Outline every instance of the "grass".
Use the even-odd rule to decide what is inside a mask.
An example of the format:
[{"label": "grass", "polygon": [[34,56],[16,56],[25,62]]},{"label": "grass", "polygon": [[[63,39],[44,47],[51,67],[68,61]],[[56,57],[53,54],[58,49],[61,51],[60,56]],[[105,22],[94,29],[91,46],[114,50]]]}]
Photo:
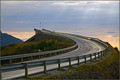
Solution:
[{"label": "grass", "polygon": [[59,42],[73,43],[75,43],[73,41],[65,37],[63,37],[58,35],[46,34],[41,32],[37,34],[36,34],[26,41],[25,40],[25,44],[27,42],[37,42],[43,40],[55,40]]},{"label": "grass", "polygon": [[16,44],[14,44],[4,47],[1,48],[1,55],[4,56],[14,55],[23,54],[36,52],[40,52],[37,50],[41,49],[39,50],[46,51],[55,50],[64,48],[74,45],[72,43],[60,42],[59,42],[55,40],[41,40],[43,41],[35,42],[31,42]]},{"label": "grass", "polygon": [[56,70],[60,71],[64,71],[66,70],[62,68],[60,68]]},{"label": "grass", "polygon": [[119,71],[119,57],[120,55],[116,48],[113,48],[110,44],[106,43],[109,45],[110,50],[112,50],[112,52],[110,56],[105,58],[104,60],[99,60],[101,61],[94,62],[91,64],[85,64],[77,67],[73,67],[69,68],[68,69],[63,72],[65,73],[63,73],[52,75],[47,76],[47,75],[43,77],[41,75],[41,78],[37,77],[27,78],[30,79],[43,79],[41,80],[48,79],[119,79],[119,74],[120,76]]}]

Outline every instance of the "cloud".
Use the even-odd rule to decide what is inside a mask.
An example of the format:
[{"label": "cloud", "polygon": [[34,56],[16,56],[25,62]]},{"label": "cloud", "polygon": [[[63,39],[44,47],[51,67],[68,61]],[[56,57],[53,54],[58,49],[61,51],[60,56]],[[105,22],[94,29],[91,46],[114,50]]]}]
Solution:
[{"label": "cloud", "polygon": [[102,38],[103,40],[108,42],[114,47],[118,47],[118,48],[120,51],[119,42],[120,37],[115,37],[112,35],[105,35],[107,36]]},{"label": "cloud", "polygon": [[65,1],[61,2],[57,1],[59,2],[53,2],[52,6],[53,5],[62,6],[79,6],[83,7],[88,6],[98,6],[98,7],[102,5],[109,5],[113,4],[111,5],[118,3],[118,1],[115,2],[111,1]]},{"label": "cloud", "polygon": [[6,32],[9,34],[17,38],[24,40],[24,41],[28,39],[34,35],[36,33],[32,32]]},{"label": "cloud", "polygon": [[106,32],[109,33],[115,33],[117,32],[108,31],[110,32]]},{"label": "cloud", "polygon": [[15,21],[18,23],[25,23],[25,21]]},{"label": "cloud", "polygon": [[67,6],[74,6],[78,5],[80,6],[83,5],[81,6],[86,5],[103,5],[116,3],[117,1],[116,2],[110,1],[65,1],[63,2],[54,2],[53,5]]},{"label": "cloud", "polygon": [[109,1],[91,1],[91,4],[97,5],[101,5],[104,4],[104,5],[108,4],[112,4],[118,2],[116,1],[117,2]]},{"label": "cloud", "polygon": [[110,35],[106,35],[106,38],[112,38],[114,36]]},{"label": "cloud", "polygon": [[57,5],[64,6],[71,6],[82,5],[86,5],[87,3],[87,1],[79,1],[77,2],[57,2],[53,3],[53,5]]}]

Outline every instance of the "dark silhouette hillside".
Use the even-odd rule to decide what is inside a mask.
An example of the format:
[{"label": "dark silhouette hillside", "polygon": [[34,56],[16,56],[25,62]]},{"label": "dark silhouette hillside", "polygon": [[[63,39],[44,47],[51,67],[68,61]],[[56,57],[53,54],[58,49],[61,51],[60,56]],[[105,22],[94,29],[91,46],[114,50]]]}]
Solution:
[{"label": "dark silhouette hillside", "polygon": [[0,30],[0,34],[1,40],[0,38],[1,46],[6,46],[12,44],[24,43],[23,42],[23,41],[17,38],[10,35],[6,33],[2,33]]}]

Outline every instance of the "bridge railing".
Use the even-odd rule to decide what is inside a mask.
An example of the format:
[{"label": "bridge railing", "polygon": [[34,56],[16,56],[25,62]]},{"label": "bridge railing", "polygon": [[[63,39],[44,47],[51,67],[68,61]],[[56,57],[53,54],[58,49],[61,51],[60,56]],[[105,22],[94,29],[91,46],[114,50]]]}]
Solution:
[{"label": "bridge railing", "polygon": [[[25,70],[24,75],[21,76],[29,77],[27,76],[34,73],[29,72],[29,69],[32,68],[39,67],[43,67],[43,68],[40,72],[46,73],[46,72],[50,70],[53,68],[50,69],[49,68],[50,65],[56,65],[58,66],[54,67],[54,69],[59,69],[63,67],[75,65],[77,64],[78,65],[82,63],[87,63],[89,61],[96,60],[103,57],[106,53],[108,51],[104,50],[102,51],[90,54],[79,56],[64,58],[51,60],[47,60],[32,62],[25,62],[17,64],[12,64],[8,66],[2,66],[2,72],[5,73],[3,72],[8,72],[16,70],[23,70],[24,69]],[[67,64],[63,66],[62,66],[65,62]]]},{"label": "bridge railing", "polygon": [[22,59],[28,57],[41,56],[52,55],[54,53],[62,54],[60,53],[62,52],[76,48],[77,48],[77,44],[74,44],[76,45],[66,48],[57,50],[49,51],[42,52],[34,53],[25,54],[17,55],[8,56],[4,56],[0,58],[1,61],[10,60],[10,63],[12,63],[12,59],[21,59],[22,62],[24,60]]}]

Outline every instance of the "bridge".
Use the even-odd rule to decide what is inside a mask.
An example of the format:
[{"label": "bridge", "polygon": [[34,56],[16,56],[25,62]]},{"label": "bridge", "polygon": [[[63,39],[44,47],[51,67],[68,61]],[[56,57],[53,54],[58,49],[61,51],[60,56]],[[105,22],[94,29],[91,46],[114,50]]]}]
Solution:
[{"label": "bridge", "polygon": [[[4,66],[2,66],[2,78],[3,80],[12,79],[19,77],[23,77],[23,76],[27,77],[32,74],[39,73],[45,73],[50,70],[57,69],[68,66],[75,65],[79,65],[81,63],[87,63],[87,62],[92,60],[96,60],[102,57],[106,54],[108,50],[108,46],[102,41],[98,39],[89,37],[74,35],[75,34],[60,33],[49,31],[42,29],[44,30],[37,30],[37,32],[43,32],[47,34],[57,35],[60,36],[67,37],[69,39],[73,40],[75,43],[75,45],[64,49],[50,51],[35,53],[26,54],[10,56],[1,57],[0,60],[2,61],[6,60],[10,60],[10,63],[12,63],[12,59],[14,59],[21,58],[21,62],[8,65]],[[26,57],[40,56],[42,55],[46,56],[47,55],[51,55],[55,53],[57,53],[57,55],[49,57],[34,60],[28,61],[24,61],[23,63],[22,59]],[[60,52],[65,51],[71,49],[73,49],[74,47],[74,50],[67,52],[63,54]]]}]

